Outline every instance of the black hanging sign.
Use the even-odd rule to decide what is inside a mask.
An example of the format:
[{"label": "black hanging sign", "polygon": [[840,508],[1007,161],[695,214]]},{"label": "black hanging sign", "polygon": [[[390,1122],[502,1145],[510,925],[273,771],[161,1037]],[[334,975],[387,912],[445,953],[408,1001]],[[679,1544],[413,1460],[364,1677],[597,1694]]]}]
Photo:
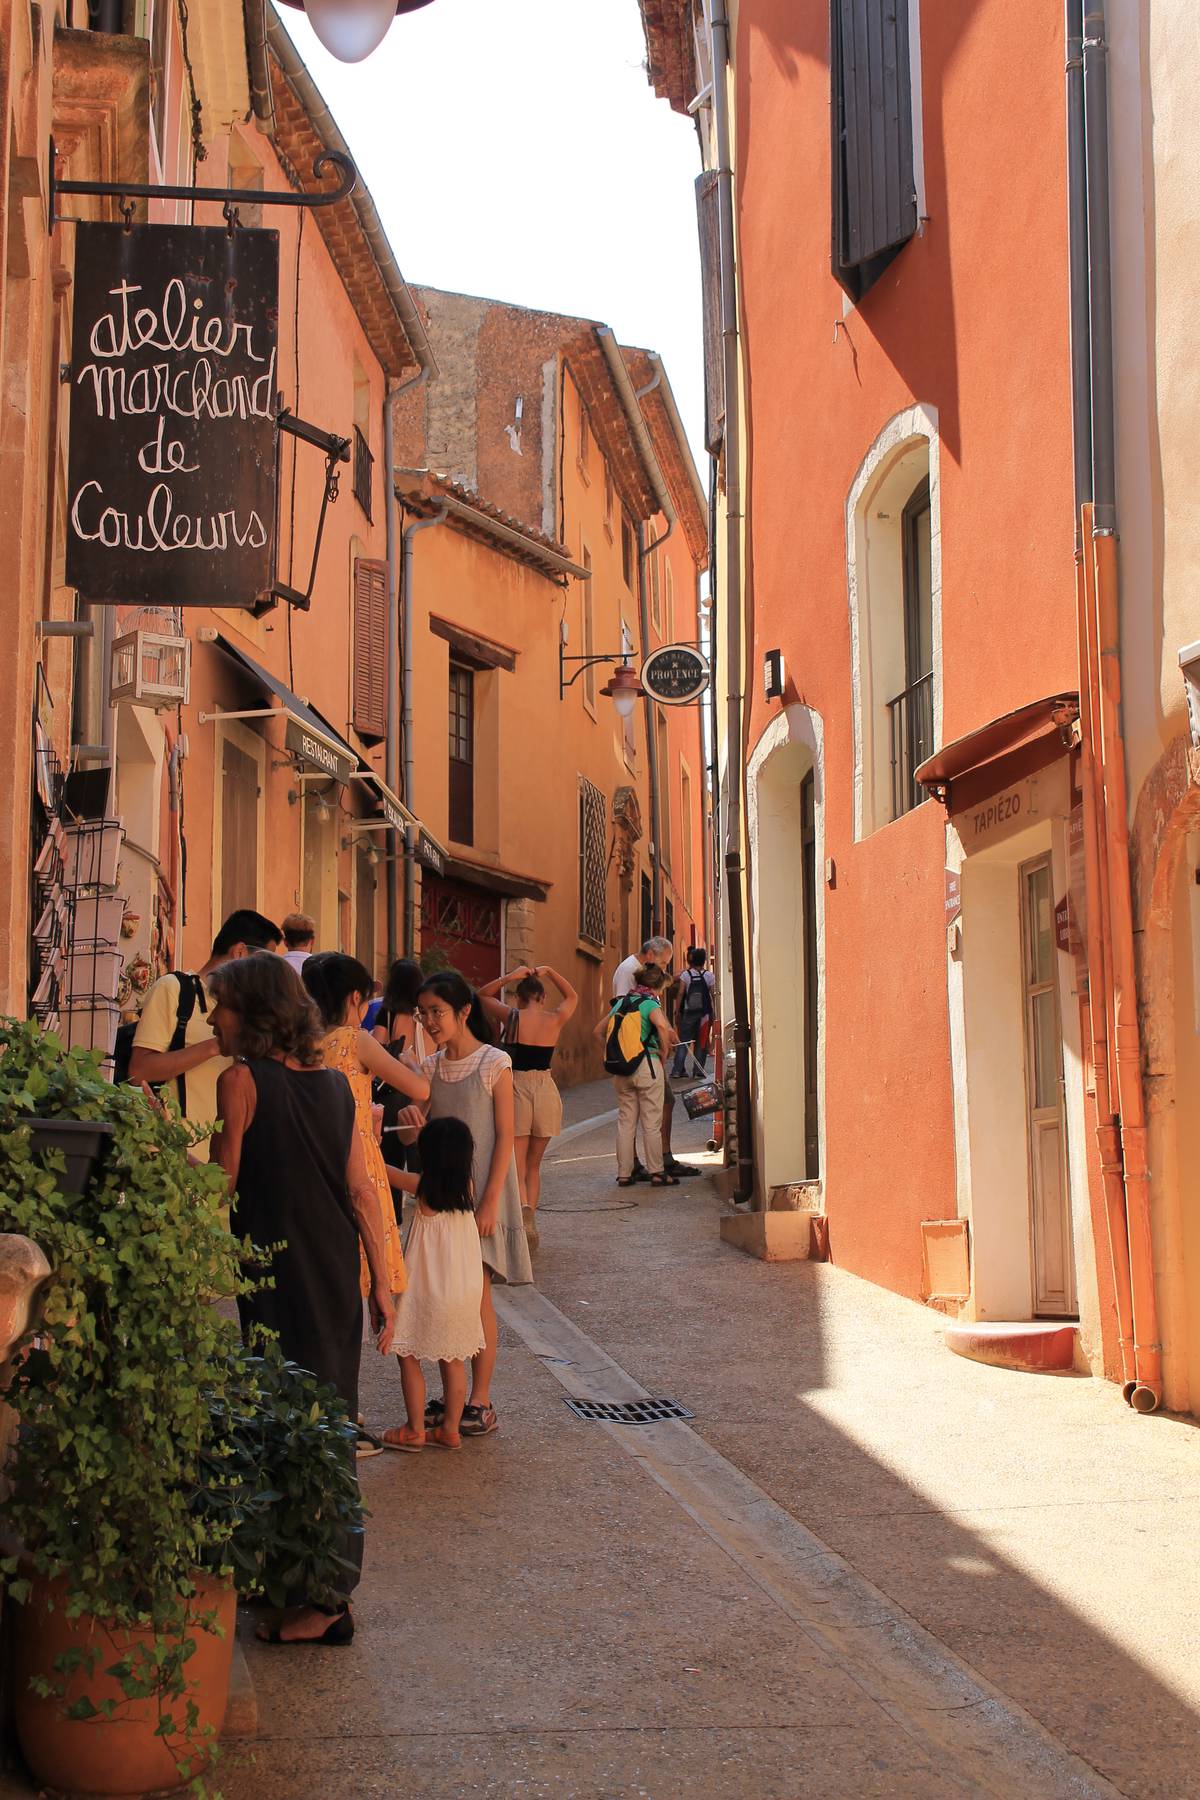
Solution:
[{"label": "black hanging sign", "polygon": [[708,688],[710,678],[709,663],[696,647],[685,644],[669,644],[653,651],[644,661],[640,673],[642,687],[658,701],[665,704],[685,704],[699,698]]},{"label": "black hanging sign", "polygon": [[279,239],[275,230],[80,222],[76,228],[67,519],[66,579],[86,600],[176,606],[254,607],[270,590],[274,550]]}]

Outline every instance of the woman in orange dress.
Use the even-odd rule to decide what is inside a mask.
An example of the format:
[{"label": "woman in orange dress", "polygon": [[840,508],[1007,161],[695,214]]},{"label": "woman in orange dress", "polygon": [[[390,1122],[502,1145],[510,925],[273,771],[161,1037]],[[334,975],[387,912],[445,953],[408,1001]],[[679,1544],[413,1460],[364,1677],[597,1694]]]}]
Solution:
[{"label": "woman in orange dress", "polygon": [[[389,1054],[362,1026],[373,984],[369,971],[356,959],[340,953],[319,953],[306,959],[301,979],[318,1006],[325,1029],[323,1047],[325,1067],[343,1072],[349,1083],[355,1103],[355,1124],[369,1178],[378,1197],[392,1294],[401,1295],[407,1283],[398,1225],[382,1150],[375,1133],[372,1111],[372,1080],[381,1078],[411,1102],[421,1103],[429,1097],[430,1087],[426,1076]],[[369,1292],[369,1274],[363,1257],[361,1272],[364,1296]]]}]

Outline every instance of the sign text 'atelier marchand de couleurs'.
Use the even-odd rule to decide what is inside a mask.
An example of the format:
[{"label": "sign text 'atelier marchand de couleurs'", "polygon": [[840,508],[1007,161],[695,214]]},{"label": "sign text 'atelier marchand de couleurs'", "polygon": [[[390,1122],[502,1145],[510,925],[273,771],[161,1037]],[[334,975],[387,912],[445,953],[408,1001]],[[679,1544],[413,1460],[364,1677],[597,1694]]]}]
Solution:
[{"label": "sign text 'atelier marchand de couleurs'", "polygon": [[67,580],[86,600],[174,606],[250,607],[266,596],[273,578],[279,250],[277,231],[80,222],[76,229],[68,486]]}]

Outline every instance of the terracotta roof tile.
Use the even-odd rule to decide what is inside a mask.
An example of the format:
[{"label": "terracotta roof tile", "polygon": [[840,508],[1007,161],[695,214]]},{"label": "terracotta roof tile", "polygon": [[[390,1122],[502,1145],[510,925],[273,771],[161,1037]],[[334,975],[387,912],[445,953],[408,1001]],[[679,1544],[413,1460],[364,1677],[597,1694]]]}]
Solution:
[{"label": "terracotta roof tile", "polygon": [[668,100],[674,110],[685,114],[697,88],[690,0],[639,0],[647,51],[648,76],[657,95]]}]

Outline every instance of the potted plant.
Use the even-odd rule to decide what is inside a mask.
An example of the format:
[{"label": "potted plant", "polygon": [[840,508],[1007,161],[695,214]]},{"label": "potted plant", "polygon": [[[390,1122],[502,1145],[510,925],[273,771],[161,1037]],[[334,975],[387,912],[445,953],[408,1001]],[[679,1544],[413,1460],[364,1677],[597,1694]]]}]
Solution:
[{"label": "potted plant", "polygon": [[285,1360],[276,1344],[267,1337],[251,1352],[240,1347],[231,1353],[226,1378],[210,1396],[211,1440],[202,1458],[195,1505],[219,1526],[214,1538],[229,1552],[239,1593],[282,1608],[300,1596],[315,1604],[335,1604],[344,1589],[344,1576],[357,1570],[352,1541],[362,1534],[364,1513],[355,1468],[356,1431],[339,1396],[308,1372]]},{"label": "potted plant", "polygon": [[[194,1129],[149,1104],[139,1092],[104,1081],[94,1052],[70,1051],[35,1026],[0,1019],[0,1231],[23,1233],[41,1246],[53,1269],[36,1335],[1,1396],[18,1416],[5,1525],[24,1545],[20,1558],[2,1564],[14,1600],[15,1712],[20,1745],[36,1777],[69,1792],[131,1794],[201,1782],[225,1709],[236,1599],[230,1551],[233,1521],[197,1503],[213,1441],[213,1408],[229,1380],[237,1327],[212,1304],[243,1287],[236,1245],[221,1220],[221,1171],[189,1164]],[[108,1156],[84,1192],[68,1194],[62,1153],[38,1154],[28,1120],[34,1110],[109,1127]]]},{"label": "potted plant", "polygon": [[[20,1053],[5,1024],[0,1030],[0,1116],[6,1127],[20,1118],[28,1125],[33,1156],[45,1166],[46,1153],[60,1151],[65,1164],[52,1161],[64,1194],[83,1193],[111,1142],[112,1125],[103,1115],[103,1094],[85,1100],[78,1087],[78,1065],[56,1055],[32,1055]],[[26,1033],[37,1032],[36,1026],[18,1028]],[[42,1045],[52,1041],[38,1033]]]}]

